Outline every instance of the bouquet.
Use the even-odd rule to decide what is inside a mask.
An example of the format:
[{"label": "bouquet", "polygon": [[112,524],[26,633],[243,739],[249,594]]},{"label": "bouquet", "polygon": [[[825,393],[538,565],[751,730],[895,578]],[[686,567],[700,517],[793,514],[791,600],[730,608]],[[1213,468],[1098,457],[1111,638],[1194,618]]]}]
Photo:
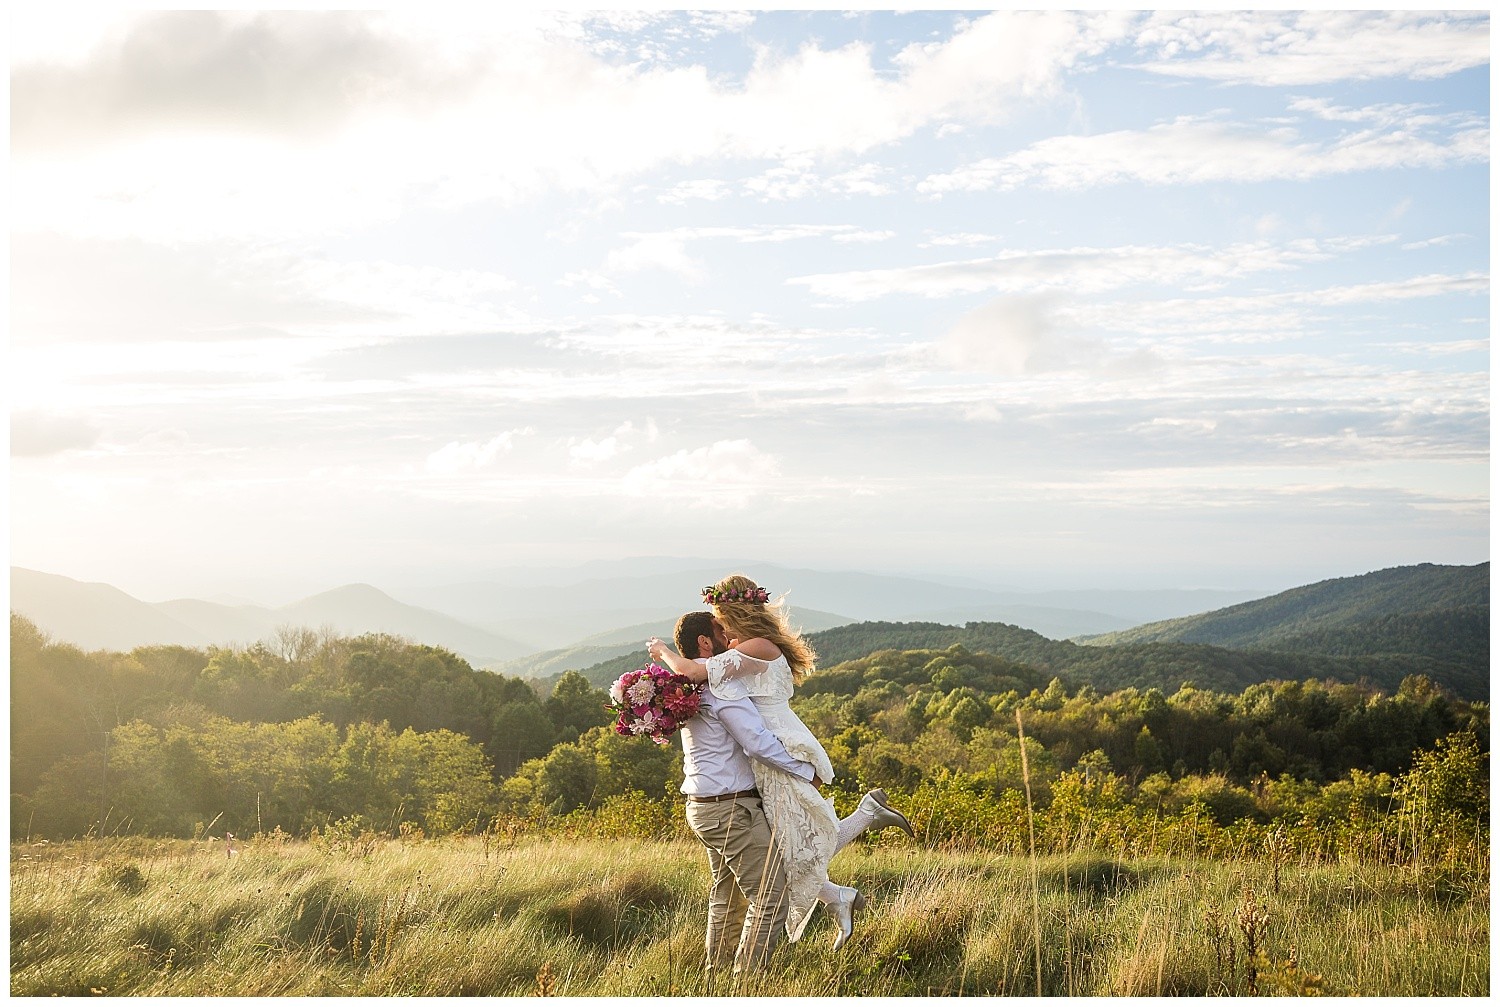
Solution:
[{"label": "bouquet", "polygon": [[699,705],[698,687],[688,679],[653,663],[643,668],[625,673],[611,686],[609,710],[617,715],[613,729],[621,736],[646,736],[659,745],[666,745],[670,736],[687,720],[697,713]]}]

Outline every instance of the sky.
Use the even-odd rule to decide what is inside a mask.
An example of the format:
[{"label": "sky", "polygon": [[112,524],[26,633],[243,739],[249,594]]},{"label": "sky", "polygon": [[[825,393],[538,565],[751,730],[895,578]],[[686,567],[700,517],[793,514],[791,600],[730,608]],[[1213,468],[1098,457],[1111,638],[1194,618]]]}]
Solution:
[{"label": "sky", "polygon": [[1282,588],[1406,563],[1483,563],[1489,552],[1489,23],[1485,12],[560,12],[80,12],[29,5],[11,23],[10,547],[12,564],[120,587],[146,600],[224,594],[278,601],[356,581],[388,589],[483,580],[508,570],[656,556],[747,556],[784,566],[964,577],[1013,588]]}]

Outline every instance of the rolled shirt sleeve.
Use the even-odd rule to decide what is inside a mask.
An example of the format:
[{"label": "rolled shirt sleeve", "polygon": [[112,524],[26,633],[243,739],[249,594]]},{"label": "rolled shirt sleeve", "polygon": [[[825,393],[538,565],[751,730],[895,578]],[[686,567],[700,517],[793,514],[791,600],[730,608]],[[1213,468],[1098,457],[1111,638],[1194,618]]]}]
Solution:
[{"label": "rolled shirt sleeve", "polygon": [[814,767],[809,763],[792,757],[781,742],[765,725],[763,719],[751,700],[743,698],[729,700],[721,698],[717,706],[718,716],[728,732],[750,758],[763,764],[789,773],[808,782],[812,781],[815,775]]}]

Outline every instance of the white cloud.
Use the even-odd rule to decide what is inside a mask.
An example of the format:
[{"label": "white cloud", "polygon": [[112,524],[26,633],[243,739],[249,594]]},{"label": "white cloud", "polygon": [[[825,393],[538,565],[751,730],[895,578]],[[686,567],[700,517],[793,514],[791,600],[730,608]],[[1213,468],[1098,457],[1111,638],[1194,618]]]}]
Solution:
[{"label": "white cloud", "polygon": [[868,196],[882,196],[891,194],[895,190],[891,184],[881,179],[889,170],[880,165],[867,163],[829,177],[827,186],[829,191],[838,194]]},{"label": "white cloud", "polygon": [[632,244],[611,250],[606,257],[604,268],[607,273],[631,273],[652,270],[661,270],[677,275],[690,282],[701,282],[708,276],[704,261],[689,256],[686,249],[686,239],[681,235],[669,231],[650,234],[634,235]]},{"label": "white cloud", "polygon": [[621,445],[619,438],[610,436],[598,441],[586,438],[571,445],[569,449],[569,456],[572,461],[586,465],[590,465],[613,458],[629,448]]},{"label": "white cloud", "polygon": [[1360,284],[1345,284],[1251,295],[1109,301],[1060,305],[1054,310],[1075,326],[1100,331],[1136,333],[1158,339],[1182,337],[1220,342],[1261,342],[1297,337],[1321,323],[1306,310],[1429,298],[1484,295],[1490,289],[1487,274],[1469,273],[1452,275],[1434,274]]},{"label": "white cloud", "polygon": [[1061,70],[1075,66],[1083,57],[1098,54],[1129,33],[1134,17],[1122,12],[1082,13],[1004,12],[980,16],[952,38],[941,43],[911,44],[894,61],[902,68],[910,102],[923,110],[923,121],[956,118],[990,121],[1003,114],[1009,100],[1052,93],[1059,87]]},{"label": "white cloud", "polygon": [[605,271],[611,273],[628,273],[657,269],[673,273],[693,282],[701,282],[707,278],[708,272],[704,261],[689,254],[688,243],[715,240],[728,240],[744,243],[771,243],[822,238],[840,242],[879,242],[893,237],[895,232],[870,230],[853,225],[806,225],[789,224],[730,227],[685,227],[659,232],[624,232],[621,236],[631,243],[609,251],[604,264]]},{"label": "white cloud", "polygon": [[868,300],[895,293],[938,297],[994,291],[1019,295],[1052,289],[1091,293],[1142,285],[1171,284],[1213,285],[1229,279],[1328,259],[1345,246],[1342,242],[1301,240],[1283,244],[1249,243],[1216,248],[1196,245],[1058,249],[1029,252],[1008,252],[994,257],[907,267],[793,277],[786,282],[806,286],[816,294],[853,301]]},{"label": "white cloud", "polygon": [[696,179],[678,183],[657,197],[659,202],[676,205],[683,205],[691,201],[717,201],[728,197],[733,191],[731,186],[727,181],[716,179]]},{"label": "white cloud", "polygon": [[1456,14],[1415,11],[1240,11],[1152,14],[1135,39],[1137,46],[1154,54],[1142,67],[1157,74],[1222,82],[1282,86],[1401,77],[1430,80],[1489,63],[1489,24],[1486,15],[1470,12]]},{"label": "white cloud", "polygon": [[36,410],[24,410],[11,414],[10,425],[12,457],[43,457],[93,447],[98,441],[102,432],[93,422],[83,417]]},{"label": "white cloud", "polygon": [[1441,136],[1423,135],[1423,124],[1402,119],[1344,135],[1329,142],[1305,138],[1289,127],[1269,128],[1184,118],[1142,130],[1125,130],[1093,135],[1051,136],[1007,157],[980,159],[951,172],[927,176],[917,190],[934,195],[962,191],[1011,190],[1030,183],[1048,189],[1073,190],[1138,181],[1156,185],[1177,185],[1224,181],[1257,182],[1279,179],[1304,179],[1366,171],[1442,167],[1465,163],[1482,163],[1488,158],[1489,134],[1485,125],[1466,116],[1442,122],[1450,131]]},{"label": "white cloud", "polygon": [[500,454],[510,452],[513,448],[515,436],[533,433],[529,428],[520,430],[509,430],[501,433],[487,441],[451,442],[428,456],[424,465],[428,472],[441,475],[454,475],[464,471],[489,468]]},{"label": "white cloud", "polygon": [[22,59],[13,66],[14,140],[17,150],[118,142],[133,134],[201,128],[272,132],[294,137],[336,126],[361,106],[449,93],[472,79],[477,68],[446,65],[438,53],[420,61],[411,42],[381,28],[379,21],[351,12],[168,11],[143,13],[96,36],[88,60]]},{"label": "white cloud", "polygon": [[450,269],[427,265],[410,265],[379,261],[336,261],[312,258],[295,266],[295,279],[309,295],[320,294],[330,301],[383,316],[379,330],[387,334],[421,335],[491,331],[521,320],[509,306],[508,294],[517,286],[510,278],[492,271],[472,269]]},{"label": "white cloud", "polygon": [[800,200],[818,196],[886,196],[896,190],[884,178],[890,170],[875,163],[866,163],[847,170],[830,174],[824,172],[816,159],[809,157],[792,157],[758,175],[743,180],[739,186],[746,194],[764,201],[785,201]]},{"label": "white cloud", "polygon": [[24,234],[13,237],[12,330],[18,342],[53,340],[100,342],[193,340],[283,336],[289,333],[391,336],[488,331],[525,322],[509,301],[516,283],[492,271],[370,261],[341,261],[281,248],[231,240],[164,245],[131,240],[72,239],[48,234]]},{"label": "white cloud", "polygon": [[609,435],[596,440],[592,438],[575,439],[570,442],[569,450],[570,464],[577,468],[589,468],[634,450],[634,442],[643,440],[647,443],[653,443],[658,439],[659,431],[654,419],[648,418],[644,427],[638,428],[633,421],[628,420],[621,424]]},{"label": "white cloud", "polygon": [[821,238],[827,238],[837,241],[873,241],[884,240],[893,234],[889,231],[874,231],[848,224],[763,224],[742,226],[681,227],[671,231],[646,234],[626,233],[627,237],[646,238],[664,235],[679,241],[725,239],[748,243],[780,242]]},{"label": "white cloud", "polygon": [[1356,107],[1338,105],[1326,98],[1314,97],[1292,98],[1287,105],[1290,110],[1305,113],[1323,121],[1357,123],[1367,123],[1382,127],[1403,127],[1410,129],[1419,127],[1442,126],[1453,128],[1482,126],[1485,119],[1469,112],[1439,114],[1428,111],[1435,106],[1415,103],[1387,103]]},{"label": "white cloud", "polygon": [[1456,340],[1438,343],[1409,343],[1405,342],[1386,344],[1389,348],[1406,353],[1431,356],[1448,356],[1475,353],[1488,353],[1490,346],[1489,339],[1476,339],[1472,340]]},{"label": "white cloud", "polygon": [[1489,292],[1489,281],[1486,273],[1469,273],[1460,275],[1431,274],[1399,280],[1335,286],[1304,294],[1289,296],[1287,300],[1312,305],[1327,304],[1372,303],[1430,297],[1457,295],[1479,295]]},{"label": "white cloud", "polygon": [[[557,18],[467,12],[443,23],[401,12],[144,12],[77,59],[61,64],[22,63],[14,67],[12,103],[18,136],[12,166],[14,226],[178,240],[219,235],[310,235],[334,228],[396,219],[411,200],[449,209],[477,201],[510,203],[547,190],[602,191],[651,168],[715,158],[840,158],[906,138],[929,122],[963,116],[992,121],[1016,100],[1051,94],[1066,69],[1122,34],[1126,21],[1117,15],[994,13],[966,23],[950,40],[903,49],[891,75],[862,43],[826,51],[811,43],[785,57],[763,49],[740,82],[711,78],[703,66],[615,65],[556,31]],[[853,195],[884,192],[878,170],[858,165],[826,183]]]},{"label": "white cloud", "polygon": [[975,369],[1012,376],[1052,369],[1073,362],[1078,345],[1057,331],[1046,298],[1018,296],[995,300],[965,315],[941,340],[938,347],[939,357],[958,369]]},{"label": "white cloud", "polygon": [[823,184],[819,175],[808,167],[791,164],[783,164],[766,170],[761,175],[743,181],[743,188],[751,195],[766,201],[788,201],[808,198],[820,190]]},{"label": "white cloud", "polygon": [[706,447],[689,450],[685,449],[631,469],[623,479],[624,490],[633,496],[693,499],[733,507],[746,507],[754,498],[774,489],[774,482],[780,474],[780,465],[775,457],[760,450],[748,439],[718,440]]},{"label": "white cloud", "polygon": [[999,236],[990,234],[966,232],[938,235],[918,244],[918,248],[960,246],[973,246],[992,243],[1001,240]]},{"label": "white cloud", "polygon": [[1400,247],[1404,250],[1417,250],[1429,247],[1449,245],[1454,242],[1471,238],[1469,234],[1444,234],[1424,239],[1403,243]]}]

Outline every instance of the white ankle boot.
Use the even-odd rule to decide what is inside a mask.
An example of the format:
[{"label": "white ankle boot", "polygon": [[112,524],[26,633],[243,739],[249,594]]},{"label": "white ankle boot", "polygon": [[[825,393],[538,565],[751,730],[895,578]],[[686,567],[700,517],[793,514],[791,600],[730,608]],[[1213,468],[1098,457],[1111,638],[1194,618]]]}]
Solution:
[{"label": "white ankle boot", "polygon": [[911,837],[915,838],[914,831],[906,816],[889,805],[884,790],[876,788],[862,797],[859,808],[871,816],[872,820],[868,828],[878,829],[890,826],[899,827]]},{"label": "white ankle boot", "polygon": [[838,923],[840,932],[833,945],[835,951],[840,950],[852,934],[854,912],[864,908],[866,901],[862,893],[853,887],[839,886],[838,898],[828,904]]}]

